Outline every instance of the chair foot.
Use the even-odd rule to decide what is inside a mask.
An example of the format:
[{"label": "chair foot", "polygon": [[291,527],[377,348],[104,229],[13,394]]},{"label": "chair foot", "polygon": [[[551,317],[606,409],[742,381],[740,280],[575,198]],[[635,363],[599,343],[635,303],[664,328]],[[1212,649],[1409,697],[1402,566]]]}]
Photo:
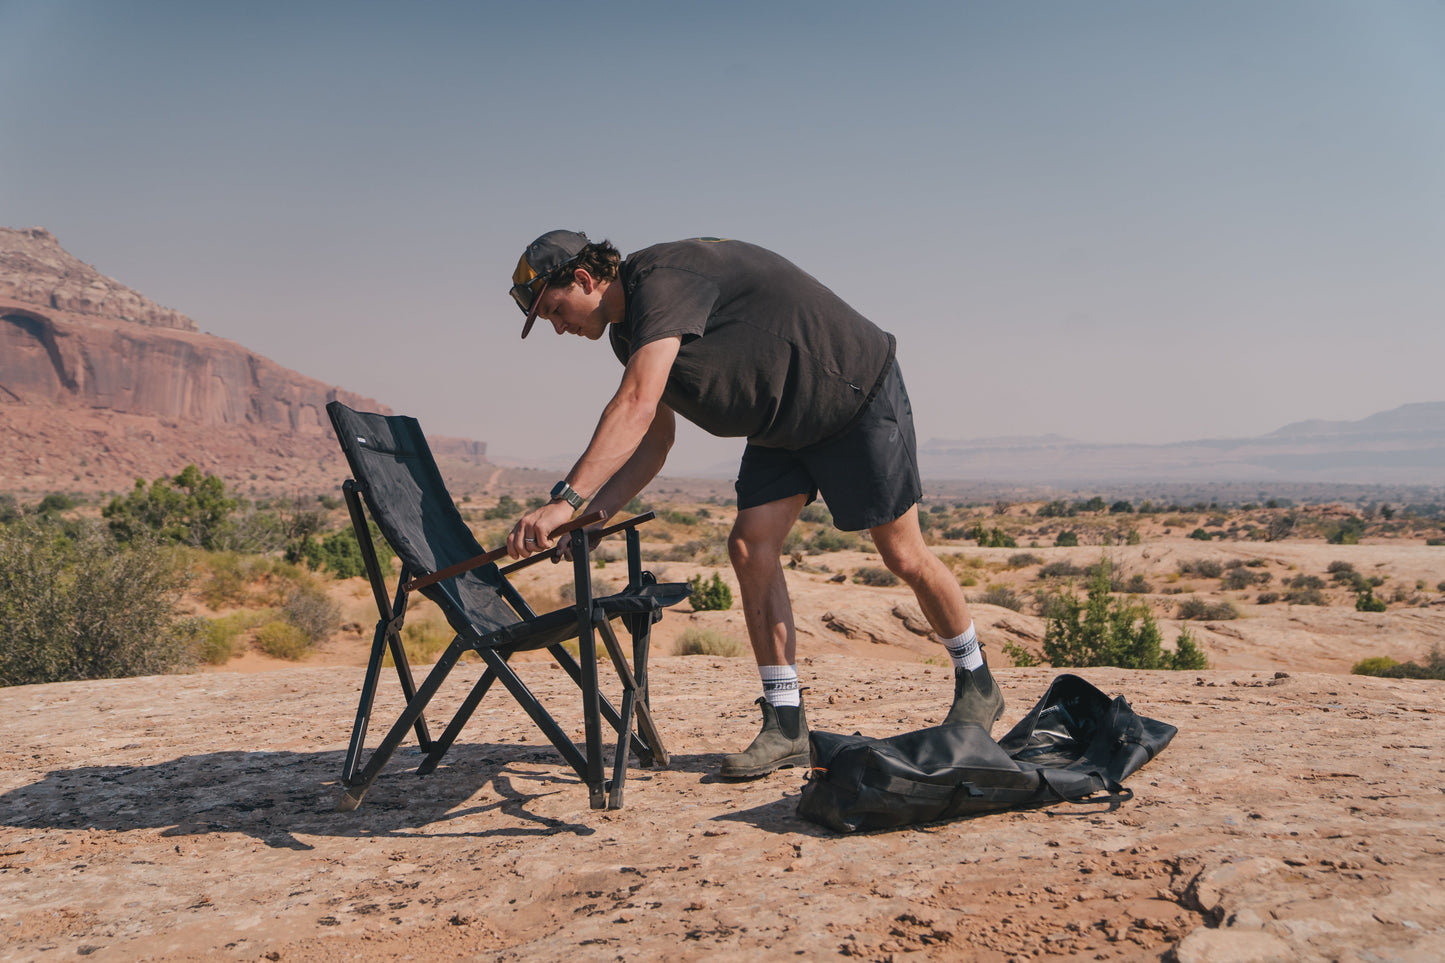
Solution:
[{"label": "chair foot", "polygon": [[350,812],[355,810],[360,804],[362,800],[362,793],[353,794],[352,792],[345,792],[339,799],[335,807],[335,811],[340,812]]}]

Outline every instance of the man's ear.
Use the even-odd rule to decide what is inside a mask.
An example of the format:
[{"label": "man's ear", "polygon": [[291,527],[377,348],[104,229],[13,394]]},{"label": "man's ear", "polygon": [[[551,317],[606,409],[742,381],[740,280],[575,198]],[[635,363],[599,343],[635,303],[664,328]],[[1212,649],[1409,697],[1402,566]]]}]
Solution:
[{"label": "man's ear", "polygon": [[579,267],[574,270],[574,283],[578,285],[584,294],[590,295],[597,283],[595,278],[586,270]]}]

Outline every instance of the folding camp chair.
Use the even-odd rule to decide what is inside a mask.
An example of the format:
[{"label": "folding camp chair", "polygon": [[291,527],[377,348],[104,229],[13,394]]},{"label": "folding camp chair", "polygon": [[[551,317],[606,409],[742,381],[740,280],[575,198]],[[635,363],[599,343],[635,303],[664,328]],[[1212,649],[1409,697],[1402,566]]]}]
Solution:
[{"label": "folding camp chair", "polygon": [[[667,765],[668,757],[650,713],[647,670],[650,628],[664,609],[690,594],[686,584],[660,584],[641,568],[638,525],[652,517],[651,512],[592,533],[585,527],[603,519],[598,513],[571,523],[575,605],[537,615],[506,577],[508,573],[551,556],[544,552],[498,570],[505,549],[484,552],[453,503],[415,418],[357,412],[334,400],[326,407],[352,473],[343,490],[379,614],[360,701],[341,775],[347,788],[336,809],[348,812],[356,807],[411,728],[426,756],[417,774],[433,771],[494,682],[500,681],[588,786],[591,808],[620,808],[630,748],[643,766]],[[581,689],[585,740],[581,748],[567,735],[508,663],[513,653],[544,648]],[[440,608],[457,635],[418,688],[415,683],[400,637],[410,591],[419,591]],[[464,651],[476,651],[488,666],[439,738],[431,738],[423,712]],[[382,664],[389,649],[407,702],[405,708],[359,773],[358,769]],[[592,594],[590,548],[596,537],[625,531],[629,582],[623,592],[599,598]],[[362,504],[362,497],[373,521],[402,562],[395,595],[390,599]],[[620,710],[599,692],[596,639],[600,635],[622,687]],[[611,780],[606,779],[601,742],[603,717],[619,733]],[[632,662],[630,667],[610,622],[619,618],[632,636]],[[562,644],[577,638],[580,655],[575,659]]]}]

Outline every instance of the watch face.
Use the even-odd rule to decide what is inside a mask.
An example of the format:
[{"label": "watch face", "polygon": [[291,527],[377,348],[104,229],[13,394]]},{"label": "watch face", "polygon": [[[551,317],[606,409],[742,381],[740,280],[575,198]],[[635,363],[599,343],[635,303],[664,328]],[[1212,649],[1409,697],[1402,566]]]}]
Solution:
[{"label": "watch face", "polygon": [[550,493],[550,497],[554,499],[563,498],[568,488],[566,481],[559,481],[553,488]]}]

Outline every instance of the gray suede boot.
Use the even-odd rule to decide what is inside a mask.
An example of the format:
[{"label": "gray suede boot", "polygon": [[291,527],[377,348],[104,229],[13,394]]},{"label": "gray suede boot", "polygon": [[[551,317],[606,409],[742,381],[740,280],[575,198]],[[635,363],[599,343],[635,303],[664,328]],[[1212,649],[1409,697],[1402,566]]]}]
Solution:
[{"label": "gray suede boot", "polygon": [[1004,700],[986,663],[978,669],[972,671],[960,668],[955,668],[955,691],[953,703],[944,723],[975,722],[989,731],[1001,716],[1004,708]]},{"label": "gray suede boot", "polygon": [[720,768],[720,775],[725,778],[744,778],[760,776],[780,768],[806,766],[810,759],[808,731],[804,708],[801,702],[797,707],[774,707],[761,696],[756,703],[762,707],[763,729],[744,752],[725,755]]}]

